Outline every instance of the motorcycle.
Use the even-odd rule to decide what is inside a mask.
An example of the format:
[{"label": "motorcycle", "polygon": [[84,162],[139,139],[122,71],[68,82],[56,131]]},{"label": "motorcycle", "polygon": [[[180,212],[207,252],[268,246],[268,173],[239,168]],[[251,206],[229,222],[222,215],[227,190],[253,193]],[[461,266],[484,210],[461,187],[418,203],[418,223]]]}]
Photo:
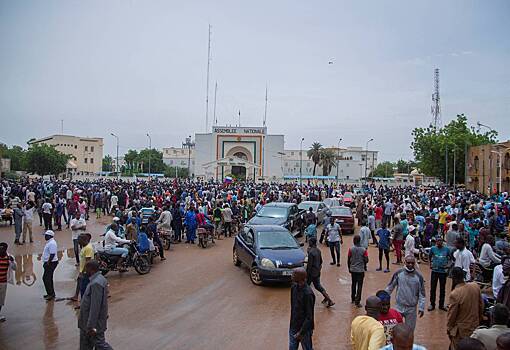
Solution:
[{"label": "motorcycle", "polygon": [[214,238],[214,228],[210,229],[208,229],[203,227],[199,227],[197,231],[198,235],[198,245],[205,249],[207,246],[209,241],[214,244],[215,243]]},{"label": "motorcycle", "polygon": [[172,238],[172,234],[171,230],[162,229],[158,229],[158,234],[162,243],[163,247],[165,250],[169,250],[170,248]]},{"label": "motorcycle", "polygon": [[138,251],[137,247],[135,242],[132,242],[128,244],[127,243],[129,252],[128,255],[122,263],[122,266],[118,266],[118,262],[122,256],[118,255],[113,255],[109,254],[107,250],[98,250],[95,255],[96,260],[99,262],[101,274],[106,275],[110,271],[118,271],[121,269],[126,269],[133,266],[138,274],[143,275],[149,273],[151,269],[151,265],[147,254],[143,254]]}]

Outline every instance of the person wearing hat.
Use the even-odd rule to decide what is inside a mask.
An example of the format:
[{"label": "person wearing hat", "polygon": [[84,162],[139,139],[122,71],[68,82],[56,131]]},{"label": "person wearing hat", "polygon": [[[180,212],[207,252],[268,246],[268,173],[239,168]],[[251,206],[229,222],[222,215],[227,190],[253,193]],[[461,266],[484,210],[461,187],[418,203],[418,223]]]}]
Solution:
[{"label": "person wearing hat", "polygon": [[57,253],[58,248],[56,240],[54,238],[54,232],[51,230],[47,230],[44,235],[46,242],[43,252],[42,256],[43,266],[44,272],[42,277],[45,288],[47,294],[43,297],[48,301],[55,299],[55,294],[53,280],[53,275],[56,268],[58,264],[58,260]]}]

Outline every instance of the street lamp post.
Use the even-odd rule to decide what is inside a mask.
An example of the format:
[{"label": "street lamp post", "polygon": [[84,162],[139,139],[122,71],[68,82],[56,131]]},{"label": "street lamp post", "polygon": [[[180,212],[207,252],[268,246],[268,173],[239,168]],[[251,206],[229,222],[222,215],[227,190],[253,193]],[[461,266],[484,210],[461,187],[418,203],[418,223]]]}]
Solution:
[{"label": "street lamp post", "polygon": [[367,181],[367,169],[368,153],[368,146],[369,142],[373,141],[373,137],[366,142],[365,159],[365,175],[364,173],[365,181],[365,185]]},{"label": "street lamp post", "polygon": [[112,136],[116,138],[116,170],[117,174],[118,179],[120,177],[119,168],[119,137],[113,133],[111,133],[111,137]]},{"label": "street lamp post", "polygon": [[302,185],[302,150],[304,138],[304,136],[301,140],[300,145],[300,188]]},{"label": "street lamp post", "polygon": [[190,165],[191,163],[190,158],[191,148],[195,146],[195,145],[192,141],[191,135],[189,135],[185,140],[185,141],[182,146],[188,149],[188,176],[189,180],[191,178]]},{"label": "street lamp post", "polygon": [[340,148],[340,144],[342,140],[342,138],[341,137],[338,141],[337,149],[337,153],[336,170],[336,184],[338,188],[339,174],[339,166]]},{"label": "street lamp post", "polygon": [[149,154],[148,152],[149,157],[148,161],[148,165],[149,181],[151,178],[151,148],[152,150],[151,141],[151,137],[148,132],[147,135],[149,142]]}]

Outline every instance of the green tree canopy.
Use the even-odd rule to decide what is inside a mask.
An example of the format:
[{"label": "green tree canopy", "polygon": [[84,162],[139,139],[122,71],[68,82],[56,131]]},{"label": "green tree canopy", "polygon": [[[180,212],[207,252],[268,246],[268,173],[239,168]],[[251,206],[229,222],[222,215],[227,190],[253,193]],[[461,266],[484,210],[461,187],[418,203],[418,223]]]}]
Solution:
[{"label": "green tree canopy", "polygon": [[22,171],[26,170],[26,151],[21,147],[16,145],[9,148],[4,144],[0,144],[0,158],[9,158],[11,161],[11,171]]},{"label": "green tree canopy", "polygon": [[56,150],[55,147],[45,144],[34,144],[25,152],[26,166],[26,170],[31,173],[34,173],[42,176],[47,175],[55,175],[65,172],[67,161],[71,157]]},{"label": "green tree canopy", "polygon": [[149,160],[150,158],[151,173],[164,173],[166,166],[163,161],[163,153],[155,149],[144,149],[139,152],[137,161],[142,164],[142,168],[144,173],[149,173]]},{"label": "green tree canopy", "polygon": [[330,149],[322,149],[320,152],[320,165],[322,166],[323,172],[323,176],[328,176],[331,171],[332,167],[336,167],[336,155],[334,151]]},{"label": "green tree canopy", "polygon": [[455,174],[457,182],[465,182],[465,152],[468,147],[492,143],[496,143],[497,132],[493,131],[489,131],[482,133],[474,128],[473,126],[469,127],[467,123],[467,117],[463,114],[459,114],[457,118],[438,130],[431,125],[426,128],[415,128],[412,133],[414,140],[411,145],[418,167],[425,175],[437,177],[444,181],[446,180],[446,161],[448,158],[448,182],[453,181],[453,163],[455,160]]},{"label": "green tree canopy", "polygon": [[109,155],[105,155],[102,161],[102,171],[111,172],[113,168],[113,158]]}]

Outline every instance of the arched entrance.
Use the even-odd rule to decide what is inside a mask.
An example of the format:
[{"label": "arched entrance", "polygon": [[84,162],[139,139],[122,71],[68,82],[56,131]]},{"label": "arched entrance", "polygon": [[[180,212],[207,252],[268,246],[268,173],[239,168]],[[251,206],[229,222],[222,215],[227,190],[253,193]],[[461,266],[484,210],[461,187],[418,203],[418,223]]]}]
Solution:
[{"label": "arched entrance", "polygon": [[[231,169],[232,176],[237,179],[242,180],[246,180],[246,174],[247,170],[245,166],[232,166]],[[248,158],[246,154],[242,152],[237,152],[232,155],[235,157],[248,161]]]}]

